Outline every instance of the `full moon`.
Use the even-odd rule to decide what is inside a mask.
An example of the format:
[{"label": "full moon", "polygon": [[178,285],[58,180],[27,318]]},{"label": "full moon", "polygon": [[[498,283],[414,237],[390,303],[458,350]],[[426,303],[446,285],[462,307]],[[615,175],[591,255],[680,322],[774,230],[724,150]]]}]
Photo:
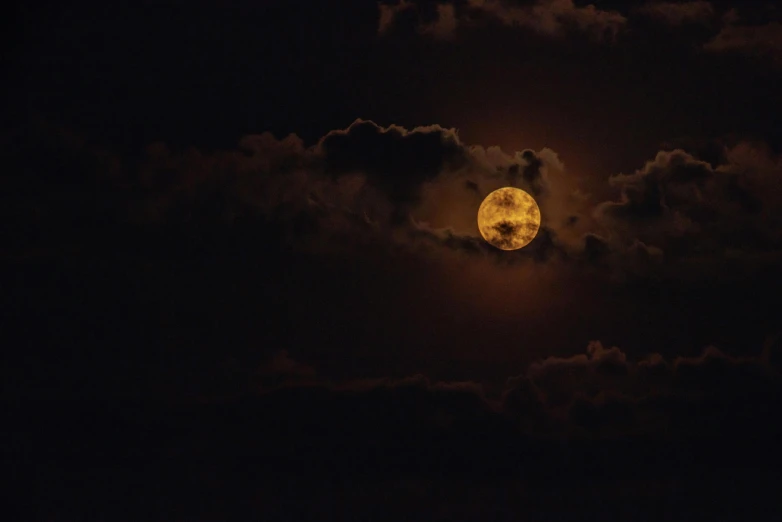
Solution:
[{"label": "full moon", "polygon": [[513,187],[503,187],[492,192],[485,198],[479,208],[477,217],[479,230],[484,239],[492,245],[500,249],[509,251],[519,249],[527,245],[535,238],[540,226],[541,216],[539,208],[534,199],[526,191]]}]

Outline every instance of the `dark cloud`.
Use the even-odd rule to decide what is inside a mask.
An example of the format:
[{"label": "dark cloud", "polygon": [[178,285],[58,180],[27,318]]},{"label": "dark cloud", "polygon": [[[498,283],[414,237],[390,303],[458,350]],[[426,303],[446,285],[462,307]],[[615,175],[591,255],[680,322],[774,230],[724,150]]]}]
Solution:
[{"label": "dark cloud", "polygon": [[595,234],[585,234],[584,241],[584,255],[587,260],[591,262],[597,262],[605,258],[610,252],[610,247],[605,239]]},{"label": "dark cloud", "polygon": [[[597,340],[589,344],[585,353],[567,357],[549,357],[531,365],[524,374],[509,379],[500,396],[487,396],[481,383],[436,381],[419,374],[406,377],[334,381],[280,351],[265,364],[259,374],[289,378],[273,387],[251,388],[213,404],[184,406],[175,423],[190,415],[199,415],[179,427],[179,435],[156,440],[162,452],[193,450],[256,455],[279,460],[311,461],[313,465],[330,465],[336,459],[350,459],[344,465],[362,466],[362,458],[380,459],[363,464],[399,466],[400,472],[443,466],[439,455],[452,457],[462,451],[464,459],[453,462],[457,467],[474,465],[489,472],[503,466],[504,459],[528,456],[542,448],[521,443],[530,435],[539,441],[565,435],[575,443],[583,435],[611,440],[631,434],[639,444],[648,445],[649,437],[664,434],[668,441],[688,438],[693,431],[723,440],[759,435],[744,432],[744,426],[723,424],[725,420],[743,421],[748,428],[759,429],[773,425],[773,406],[780,404],[780,376],[761,356],[733,357],[711,347],[694,357],[676,357],[670,363],[657,354],[633,361],[618,347],[607,348]],[[102,413],[96,416],[93,433],[63,433],[62,444],[67,445],[71,435],[92,438],[104,435],[102,421],[136,423],[135,410],[115,410],[112,421]],[[388,452],[419,456],[415,462],[393,462]],[[725,432],[706,432],[720,425]],[[225,437],[226,446],[211,437]],[[212,414],[223,420],[213,425]],[[427,454],[439,447],[437,455]]]},{"label": "dark cloud", "polygon": [[397,4],[391,4],[379,3],[378,7],[380,15],[378,25],[378,34],[383,35],[387,33],[393,25],[397,16],[402,12],[416,8],[415,4],[404,0],[400,0]]},{"label": "dark cloud", "polygon": [[526,163],[525,165],[519,164],[512,165],[508,170],[508,175],[511,187],[518,182],[519,178],[525,182],[525,186],[531,188],[531,193],[535,196],[539,196],[548,188],[546,185],[548,180],[544,178],[542,171],[544,164],[542,159],[532,150],[526,150],[521,152],[521,157]]},{"label": "dark cloud", "polygon": [[707,347],[698,357],[677,357],[672,363],[674,386],[680,390],[713,395],[753,396],[766,391],[774,381],[769,379],[777,376],[775,370],[768,365],[761,357],[732,357],[713,347]]},{"label": "dark cloud", "polygon": [[[243,137],[235,149],[219,150],[175,149],[161,143],[150,145],[134,163],[53,131],[38,129],[18,138],[14,153],[25,176],[6,177],[10,195],[6,211],[37,216],[33,220],[64,224],[99,209],[110,222],[144,225],[166,223],[193,226],[231,226],[241,223],[268,223],[282,239],[319,252],[361,248],[367,244],[410,247],[421,252],[449,251],[486,257],[499,263],[579,261],[638,274],[657,274],[676,261],[696,258],[717,259],[727,254],[744,263],[771,262],[782,244],[782,194],[778,181],[782,162],[767,146],[745,142],[723,148],[713,164],[681,149],[662,151],[634,174],[613,176],[608,183],[619,191],[619,199],[595,204],[574,187],[556,153],[549,149],[520,151],[510,155],[498,148],[463,144],[456,131],[435,125],[408,130],[398,126],[382,127],[371,121],[358,120],[346,129],[332,131],[309,148],[295,134],[279,139],[268,133]],[[501,253],[484,242],[477,229],[475,214],[484,194],[505,185],[517,186],[536,196],[544,221],[533,243],[518,252]],[[64,176],[76,176],[83,181],[63,189]],[[50,198],[30,200],[34,184]],[[34,152],[40,146],[49,147],[44,155]],[[97,183],[100,193],[87,189]],[[42,156],[53,165],[41,165]]]},{"label": "dark cloud", "polygon": [[670,370],[670,365],[659,353],[653,353],[637,362],[637,369],[640,375],[657,376],[662,376],[667,374]]},{"label": "dark cloud", "polygon": [[408,234],[412,241],[420,241],[426,244],[445,246],[456,251],[458,251],[489,256],[493,254],[495,250],[487,243],[478,237],[456,235],[451,229],[438,230],[434,230],[419,224],[412,227]]},{"label": "dark cloud", "polygon": [[678,2],[665,2],[653,1],[646,4],[639,8],[637,12],[661,21],[673,26],[677,26],[689,23],[706,23],[713,19],[715,14],[715,10],[711,2],[703,0],[695,0],[697,1]]},{"label": "dark cloud", "polygon": [[713,52],[733,52],[771,58],[777,65],[782,64],[782,24],[776,21],[760,25],[741,25],[736,22],[735,17],[730,17],[717,35],[704,45],[705,50]]},{"label": "dark cloud", "polygon": [[[27,128],[17,139],[13,152],[19,165],[6,180],[7,194],[16,194],[5,208],[7,212],[34,214],[48,223],[65,223],[78,213],[93,214],[99,205],[111,222],[136,225],[231,226],[241,223],[264,222],[294,242],[337,248],[341,245],[366,241],[407,241],[414,229],[410,217],[434,222],[417,228],[446,231],[429,234],[430,244],[458,251],[485,252],[487,247],[478,234],[474,213],[482,195],[508,183],[508,172],[519,174],[513,183],[543,199],[548,196],[550,171],[562,169],[554,152],[525,150],[510,156],[499,149],[464,145],[454,130],[433,126],[408,130],[397,126],[381,127],[370,121],[358,120],[346,129],[329,133],[309,148],[295,134],[279,140],[269,133],[243,137],[235,149],[207,151],[173,148],[162,143],[150,144],[136,160],[121,159],[47,128]],[[552,247],[548,232],[544,229],[535,245],[524,254],[542,253]],[[30,198],[44,194],[58,206],[47,206],[46,200]],[[68,176],[76,176],[78,183],[62,184]],[[100,194],[88,187],[100,186]]]},{"label": "dark cloud", "polygon": [[[610,183],[620,188],[622,197],[619,203],[607,203],[601,208],[602,212],[611,217],[632,221],[652,220],[662,218],[666,211],[687,199],[692,199],[694,195],[686,193],[686,188],[677,192],[678,187],[703,186],[703,181],[710,177],[712,170],[711,165],[697,160],[682,150],[675,150],[670,153],[660,152],[654,161],[647,163],[644,169],[628,176],[618,176],[611,178]],[[669,204],[668,199],[674,199]]]},{"label": "dark cloud", "polygon": [[724,393],[741,395],[749,391],[767,392],[769,385],[776,382],[779,374],[766,359],[767,347],[773,345],[773,341],[768,341],[760,355],[736,357],[731,356],[712,346],[706,347],[699,356],[689,357],[679,356],[669,361],[656,352],[632,362],[623,351],[617,347],[605,348],[601,342],[593,341],[587,345],[586,353],[564,358],[560,357],[549,357],[531,365],[524,378],[533,383],[551,407],[568,403],[578,394],[589,397],[602,393],[617,393],[636,398],[665,391],[706,394]]},{"label": "dark cloud", "polygon": [[465,183],[465,187],[469,190],[474,192],[479,193],[479,189],[478,184],[472,181],[466,179]]},{"label": "dark cloud", "polygon": [[588,397],[580,394],[575,397],[568,410],[568,420],[578,427],[584,428],[590,432],[597,432],[606,431],[614,435],[623,433],[625,429],[636,424],[636,406],[633,400],[620,394],[609,394],[601,393],[594,397]]},{"label": "dark cloud", "polygon": [[[546,396],[536,384],[526,375],[520,375],[520,376],[509,378],[506,384],[506,388],[503,392],[501,398],[501,403],[503,411],[510,414],[532,419],[537,422],[543,421],[547,415],[545,409]],[[527,426],[529,429],[533,426]]]},{"label": "dark cloud", "polygon": [[[418,32],[443,39],[451,39],[459,26],[474,26],[480,20],[486,20],[512,27],[524,28],[544,35],[558,37],[563,36],[570,30],[575,30],[589,35],[597,40],[614,39],[622,27],[627,23],[627,19],[618,12],[600,9],[591,4],[584,6],[577,5],[571,0],[539,0],[533,5],[521,5],[503,0],[471,0],[465,3],[452,3],[446,2],[437,4],[434,14],[430,16],[421,16],[418,21]],[[378,29],[379,34],[385,34],[393,24],[396,17],[406,11],[419,8],[416,3],[403,1],[397,4],[380,4],[380,19]],[[426,9],[422,9],[426,15]]]},{"label": "dark cloud", "polygon": [[[525,435],[517,426],[484,406],[475,409],[470,395],[440,394],[419,386],[344,392],[313,387],[279,390],[266,396],[209,404],[176,405],[124,404],[110,408],[99,404],[35,405],[35,416],[20,408],[6,408],[5,415],[14,425],[7,442],[25,458],[8,462],[19,485],[40,484],[51,477],[74,478],[66,493],[50,486],[43,505],[27,508],[29,513],[83,513],[83,502],[104,513],[121,503],[124,517],[159,515],[162,520],[173,512],[197,519],[213,513],[241,519],[311,520],[330,512],[360,520],[512,520],[541,519],[576,520],[588,512],[609,520],[656,518],[658,514],[672,520],[686,520],[692,511],[718,519],[727,516],[773,519],[778,508],[772,500],[779,484],[776,476],[781,454],[772,442],[777,430],[736,438],[734,431],[648,438],[627,436],[639,421],[639,409],[624,397],[611,395],[575,403],[568,416],[580,436],[554,439]],[[672,403],[662,396],[646,404],[647,410]],[[576,515],[562,501],[563,494],[580,507]],[[58,437],[43,436],[50,427],[58,425]],[[126,498],[129,487],[145,499]],[[47,451],[35,460],[31,453],[43,446]],[[682,406],[682,420],[693,412]],[[696,415],[691,422],[705,421]],[[661,497],[665,506],[655,506]]]},{"label": "dark cloud", "polygon": [[358,120],[347,129],[328,133],[313,147],[305,149],[298,138],[291,136],[279,142],[269,135],[251,136],[243,139],[238,152],[227,151],[203,157],[194,152],[189,157],[160,155],[150,156],[149,178],[156,178],[155,172],[168,168],[183,176],[185,186],[170,183],[160,204],[166,206],[198,207],[199,201],[193,194],[224,194],[222,202],[230,207],[223,211],[226,218],[247,213],[271,215],[287,223],[297,220],[307,229],[323,232],[344,232],[356,228],[359,235],[375,227],[375,233],[389,227],[405,227],[410,215],[432,213],[439,221],[444,207],[462,220],[446,224],[459,228],[466,225],[468,230],[460,230],[457,235],[477,237],[473,217],[457,211],[456,205],[473,205],[473,197],[503,185],[503,172],[520,173],[514,183],[539,197],[545,197],[550,186],[549,172],[561,168],[553,151],[544,150],[539,153],[529,150],[510,156],[499,150],[464,145],[454,130],[433,126],[409,130],[395,126],[384,128],[370,121]]},{"label": "dark cloud", "polygon": [[420,26],[419,30],[422,34],[431,36],[438,39],[445,40],[454,39],[456,30],[459,24],[459,20],[456,13],[456,6],[448,3],[441,3],[436,5],[436,17],[434,21]]},{"label": "dark cloud", "polygon": [[488,259],[498,266],[509,266],[520,265],[531,262],[542,264],[549,262],[565,261],[570,258],[570,254],[557,243],[555,233],[546,227],[541,228],[533,241],[524,248],[516,251],[504,251],[494,247],[480,237],[460,235],[449,229],[436,230],[419,224],[414,224],[407,234],[410,239],[408,246],[413,247],[418,250],[431,251],[431,247],[444,248],[452,252],[466,254],[476,259]]},{"label": "dark cloud", "polygon": [[601,391],[614,389],[617,383],[628,377],[629,369],[626,355],[617,347],[605,348],[598,340],[588,344],[586,354],[580,354],[565,358],[557,357],[550,357],[530,365],[526,375],[529,380],[535,384],[546,398],[546,404],[550,407],[557,407],[569,404],[577,391],[593,395]]},{"label": "dark cloud", "polygon": [[418,128],[408,131],[402,127],[392,126],[384,129],[373,122],[359,120],[343,131],[333,131],[321,139],[317,147],[322,154],[326,172],[336,176],[354,173],[364,174],[371,182],[387,192],[393,201],[404,204],[417,198],[417,190],[422,183],[432,180],[444,170],[456,170],[465,166],[468,161],[467,152],[454,131],[435,126]]},{"label": "dark cloud", "polygon": [[727,162],[715,166],[697,159],[683,150],[661,152],[642,169],[631,175],[619,175],[610,179],[610,183],[620,189],[621,200],[602,203],[596,207],[596,217],[627,242],[643,249],[654,258],[661,254],[678,256],[697,255],[719,255],[729,249],[758,249],[763,251],[778,249],[779,239],[775,224],[779,222],[779,193],[774,187],[782,172],[778,160],[765,149],[744,143],[726,151]]},{"label": "dark cloud", "polygon": [[261,381],[261,386],[265,388],[272,388],[287,385],[299,385],[317,382],[317,377],[315,369],[311,366],[301,363],[294,359],[289,355],[287,350],[282,350],[265,363],[260,366],[257,373]]},{"label": "dark cloud", "polygon": [[[760,354],[753,356],[731,356],[714,347],[708,346],[697,356],[679,356],[668,360],[656,353],[634,360],[618,347],[606,347],[599,341],[590,342],[584,353],[566,357],[548,357],[530,365],[525,373],[507,380],[504,390],[499,397],[488,396],[477,382],[435,382],[420,374],[408,377],[336,381],[316,377],[315,369],[295,362],[283,352],[272,359],[263,373],[311,380],[285,382],[283,387],[260,394],[260,400],[276,411],[285,412],[281,418],[283,432],[293,433],[319,418],[342,419],[338,423],[350,439],[349,446],[364,447],[372,441],[407,441],[414,446],[424,442],[419,437],[448,437],[454,442],[468,436],[479,422],[492,427],[485,435],[505,441],[504,437],[565,435],[569,437],[604,437],[631,436],[645,444],[649,437],[664,434],[669,439],[686,438],[697,432],[720,438],[738,436],[745,426],[727,426],[726,421],[735,421],[756,429],[771,425],[773,407],[781,400],[780,373],[769,363],[768,354],[775,338],[771,336]],[[707,432],[720,426],[726,433]],[[508,447],[495,448],[507,453]]]},{"label": "dark cloud", "polygon": [[[525,374],[509,380],[502,401],[503,411],[531,433],[543,426],[552,434],[561,430],[575,436],[583,435],[612,437],[630,435],[642,438],[664,434],[669,437],[686,437],[696,433],[713,437],[753,436],[743,431],[750,425],[754,429],[766,429],[771,421],[770,414],[779,404],[782,398],[779,373],[766,361],[766,348],[759,356],[733,357],[713,347],[707,347],[696,357],[677,357],[669,361],[655,353],[633,362],[618,347],[606,348],[600,342],[591,342],[586,353],[567,357],[550,357],[531,365]],[[722,434],[712,430],[726,430]]]},{"label": "dark cloud", "polygon": [[[464,145],[454,130],[442,128],[436,125],[409,130],[395,126],[384,128],[370,121],[357,120],[348,129],[330,132],[311,148],[305,148],[295,135],[278,141],[269,134],[244,137],[237,151],[225,151],[204,155],[197,151],[173,152],[162,146],[150,148],[141,171],[142,184],[149,194],[135,203],[136,214],[148,220],[192,219],[198,209],[208,208],[215,219],[229,222],[245,215],[270,217],[296,238],[338,236],[348,239],[352,233],[356,238],[371,236],[405,237],[392,231],[410,227],[410,217],[427,220],[415,228],[450,231],[426,236],[445,247],[468,251],[480,251],[484,249],[475,224],[473,210],[464,211],[481,202],[474,198],[510,182],[535,195],[542,205],[551,192],[550,172],[563,170],[555,153],[547,149],[539,152],[528,150],[509,155],[498,149]],[[554,232],[543,227],[537,247],[528,250],[527,254],[551,249]],[[427,223],[432,219],[446,226],[436,228]]]}]

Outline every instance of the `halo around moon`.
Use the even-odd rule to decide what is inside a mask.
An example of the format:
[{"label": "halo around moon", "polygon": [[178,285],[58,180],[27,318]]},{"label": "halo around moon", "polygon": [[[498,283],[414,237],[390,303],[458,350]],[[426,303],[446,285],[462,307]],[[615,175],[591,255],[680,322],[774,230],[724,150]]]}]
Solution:
[{"label": "halo around moon", "polygon": [[485,198],[478,210],[477,219],[480,233],[487,242],[500,249],[509,251],[519,249],[529,244],[536,236],[540,227],[541,217],[539,207],[533,198],[526,191],[513,187],[503,187],[492,192]]}]

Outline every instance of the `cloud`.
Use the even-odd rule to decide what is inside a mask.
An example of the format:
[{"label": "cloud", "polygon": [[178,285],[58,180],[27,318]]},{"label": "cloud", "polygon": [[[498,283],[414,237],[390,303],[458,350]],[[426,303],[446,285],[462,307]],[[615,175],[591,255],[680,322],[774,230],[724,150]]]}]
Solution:
[{"label": "cloud", "polygon": [[[321,428],[335,430],[333,435],[344,444],[360,448],[377,446],[390,448],[424,443],[429,437],[448,434],[452,437],[467,426],[487,420],[496,409],[485,399],[481,385],[471,382],[433,382],[423,375],[418,374],[407,377],[366,380],[354,380],[335,383],[324,382],[304,387],[295,385],[275,389],[253,397],[273,406],[280,414],[276,431],[294,433],[319,419],[329,419],[328,425],[324,424]],[[321,433],[320,437],[331,438],[331,434]]]},{"label": "cloud", "polygon": [[[199,516],[203,511],[237,514],[241,518],[308,520],[335,510],[354,519],[399,519],[414,511],[428,520],[528,519],[551,513],[553,518],[569,518],[573,509],[561,502],[563,487],[582,513],[599,506],[598,513],[611,520],[618,512],[640,520],[649,515],[651,497],[656,499],[660,491],[677,495],[671,511],[697,512],[716,515],[757,513],[759,519],[774,512],[775,487],[780,459],[777,401],[728,403],[660,394],[639,399],[616,393],[602,393],[595,397],[577,396],[565,417],[566,429],[529,412],[535,396],[515,402],[519,395],[510,396],[503,412],[495,409],[470,389],[446,390],[423,377],[415,376],[392,383],[348,389],[313,386],[290,387],[227,401],[200,403],[132,402],[119,409],[115,403],[61,401],[9,404],[4,413],[13,428],[8,435],[9,446],[21,452],[45,471],[58,463],[58,473],[77,473],[86,465],[101,465],[111,472],[110,498],[97,505],[107,514],[124,493],[112,493],[118,483],[131,485],[145,496],[163,495],[165,503],[156,503],[161,513],[174,510]],[[96,481],[84,487],[70,487],[58,505],[74,510],[94,495]],[[123,502],[123,510],[149,514],[150,505]],[[510,406],[530,421],[515,423]],[[208,502],[199,502],[198,492],[210,491]],[[523,393],[522,381],[516,380],[514,390]],[[131,474],[122,474],[132,460]],[[542,425],[551,431],[535,432]]]},{"label": "cloud", "polygon": [[[772,421],[772,414],[782,398],[781,375],[770,359],[778,336],[770,336],[757,355],[734,356],[708,345],[699,354],[667,358],[656,352],[632,359],[624,350],[595,341],[588,343],[583,353],[562,357],[550,356],[532,363],[518,376],[508,378],[500,395],[486,393],[481,383],[470,381],[434,381],[421,374],[391,378],[333,380],[294,360],[284,351],[270,358],[260,373],[272,385],[254,389],[245,399],[266,404],[263,410],[279,419],[276,428],[289,435],[319,424],[318,419],[330,419],[325,429],[338,430],[347,447],[367,449],[377,444],[420,449],[434,439],[457,448],[477,431],[483,433],[483,442],[500,444],[497,455],[510,451],[509,441],[528,435],[538,440],[564,436],[572,440],[624,436],[647,444],[650,436],[663,436],[668,440],[695,436],[739,438],[753,437],[746,430],[764,430]],[[476,458],[490,450],[472,447]],[[320,434],[330,440],[330,434]]]},{"label": "cloud", "polygon": [[[619,347],[606,348],[600,341],[592,341],[587,345],[586,353],[565,357],[548,357],[531,364],[526,372],[520,379],[534,385],[536,392],[550,408],[569,403],[579,394],[585,397],[594,397],[602,393],[613,393],[637,398],[653,393],[669,392],[730,393],[741,393],[754,386],[750,381],[761,384],[777,377],[778,373],[770,364],[766,356],[766,348],[757,356],[733,357],[712,346],[707,346],[699,355],[691,357],[679,356],[669,361],[658,353],[652,353],[633,362]],[[515,381],[509,381],[511,387]]]},{"label": "cloud", "polygon": [[423,34],[430,35],[435,38],[445,40],[451,39],[455,36],[455,32],[459,23],[456,13],[455,6],[450,4],[437,4],[437,16],[435,21],[429,24],[424,25],[419,29]]},{"label": "cloud", "polygon": [[534,430],[534,425],[544,425],[551,431],[563,430],[572,435],[584,434],[614,436],[621,434],[647,435],[667,433],[681,436],[691,431],[703,432],[716,426],[735,435],[738,428],[725,425],[726,419],[735,419],[757,428],[770,423],[769,413],[780,400],[780,373],[769,362],[767,355],[774,338],[770,338],[758,356],[734,357],[710,345],[697,356],[681,356],[668,360],[656,352],[634,361],[617,347],[607,348],[597,340],[588,344],[586,353],[565,357],[549,357],[531,364],[525,373],[508,381],[502,402],[503,411],[527,430]]},{"label": "cloud", "polygon": [[307,365],[301,364],[290,357],[287,350],[282,350],[271,359],[267,364],[262,366],[260,372],[263,374],[269,374],[298,377],[310,377],[315,375],[315,369]]},{"label": "cloud", "polygon": [[[498,148],[464,144],[455,130],[434,125],[409,129],[394,125],[384,127],[361,118],[346,128],[329,132],[308,148],[296,134],[279,139],[268,133],[244,136],[235,148],[205,152],[194,148],[178,149],[157,142],[146,147],[139,159],[132,162],[108,155],[103,162],[90,148],[65,141],[43,156],[34,152],[44,139],[60,144],[62,137],[50,131],[34,131],[24,138],[29,144],[14,149],[24,167],[16,170],[32,174],[11,178],[24,185],[38,185],[55,201],[65,201],[61,191],[68,190],[73,198],[92,198],[79,206],[59,205],[41,216],[42,200],[14,199],[6,210],[38,213],[40,218],[64,223],[80,210],[88,211],[96,205],[105,207],[106,219],[135,226],[157,225],[200,227],[226,226],[238,223],[267,223],[283,241],[324,252],[369,243],[418,247],[424,244],[440,249],[492,255],[479,235],[474,215],[485,194],[509,183],[533,194],[546,215],[554,215],[561,185],[551,180],[562,177],[563,166],[554,150],[506,152]],[[556,236],[553,223],[543,222],[539,240],[518,259],[545,259]],[[55,173],[80,177],[81,182],[64,186],[51,177]],[[101,198],[88,188],[96,183],[101,187]],[[53,166],[37,164],[45,157]],[[20,189],[16,192],[32,194],[32,189]],[[76,164],[67,157],[77,155]]]},{"label": "cloud", "polygon": [[492,0],[478,1],[473,4],[479,5],[506,25],[517,25],[530,28],[541,33],[555,36],[564,34],[569,24],[598,39],[602,39],[607,36],[612,39],[616,37],[617,33],[626,24],[627,19],[618,12],[601,10],[590,4],[583,7],[576,6],[572,0],[555,0],[541,1],[529,8],[509,7],[506,2]]},{"label": "cloud", "polygon": [[763,357],[763,352],[760,356],[746,357],[733,357],[712,346],[708,346],[697,357],[677,357],[672,362],[674,384],[677,389],[702,394],[741,396],[748,394],[753,395],[765,392],[770,383],[769,377],[776,376],[776,372]]},{"label": "cloud", "polygon": [[545,398],[545,402],[548,407],[560,407],[569,404],[577,392],[596,394],[600,391],[615,389],[618,382],[628,377],[629,367],[626,354],[617,347],[605,348],[601,342],[593,341],[588,344],[585,354],[579,354],[568,357],[550,357],[531,364],[524,376],[537,387]]},{"label": "cloud", "polygon": [[679,26],[688,23],[705,23],[711,20],[715,14],[714,8],[710,2],[702,0],[683,2],[679,3],[671,2],[660,2],[654,1],[646,4],[639,8],[638,12],[649,17],[663,22],[672,26]]},{"label": "cloud", "polygon": [[[688,190],[691,184],[700,185],[713,174],[712,166],[707,163],[697,160],[682,150],[675,150],[670,152],[659,152],[654,160],[646,164],[644,168],[631,175],[620,175],[610,178],[609,183],[621,189],[621,201],[605,203],[601,209],[604,214],[613,218],[636,222],[661,218],[667,210],[686,200],[697,199],[698,195]],[[675,201],[669,202],[672,197]]]},{"label": "cloud", "polygon": [[582,437],[629,435],[644,437],[663,434],[667,437],[684,437],[720,426],[732,438],[741,429],[723,423],[741,420],[743,426],[760,429],[771,421],[770,413],[781,398],[780,373],[769,361],[768,353],[776,338],[771,336],[758,355],[737,357],[709,345],[697,356],[680,356],[667,359],[657,352],[633,359],[617,346],[608,347],[599,341],[590,342],[583,353],[565,357],[547,357],[531,364],[523,374],[508,379],[500,397],[487,396],[482,385],[476,382],[433,381],[420,373],[406,377],[334,381],[318,376],[313,368],[294,362],[285,352],[277,353],[264,368],[263,374],[289,378],[261,393],[261,400],[284,410],[290,430],[325,416],[355,437],[350,444],[364,445],[363,437],[402,441],[432,436],[436,433],[461,440],[478,424],[510,429],[500,421],[507,418],[518,435]]},{"label": "cloud", "polygon": [[636,414],[636,405],[632,399],[621,394],[601,393],[594,397],[589,397],[579,394],[575,397],[568,410],[568,421],[572,423],[579,428],[583,428],[590,432],[607,432],[611,435],[623,434],[628,427],[633,427],[637,421]]},{"label": "cloud", "polygon": [[416,198],[416,191],[422,183],[433,179],[444,170],[458,170],[468,163],[467,151],[460,141],[455,131],[435,126],[414,128],[411,132],[397,125],[383,128],[371,121],[358,120],[345,130],[333,131],[322,138],[317,146],[317,150],[321,154],[326,172],[336,177],[357,173],[363,174],[369,181],[383,190],[395,201],[401,203],[410,202]]},{"label": "cloud", "polygon": [[433,229],[426,224],[414,222],[411,228],[405,232],[409,240],[405,243],[421,251],[442,250],[491,260],[496,266],[513,266],[531,262],[536,263],[544,263],[568,260],[570,253],[556,239],[556,233],[546,227],[541,227],[535,239],[523,249],[510,252],[497,249],[478,236],[456,234],[452,229]]},{"label": "cloud", "polygon": [[782,163],[766,147],[745,143],[725,150],[725,163],[716,165],[700,160],[680,149],[659,152],[655,158],[633,174],[613,176],[608,182],[621,191],[619,200],[600,203],[595,210],[595,216],[605,227],[605,235],[611,236],[613,242],[625,244],[624,249],[633,246],[656,258],[662,255],[683,258],[694,255],[720,256],[729,251],[773,251],[779,249],[780,191],[776,187],[782,173]]},{"label": "cloud", "polygon": [[[473,26],[480,20],[494,21],[507,26],[525,28],[544,35],[557,37],[564,36],[568,30],[576,30],[589,35],[597,40],[614,39],[627,22],[626,18],[618,12],[602,10],[591,4],[582,7],[577,5],[571,0],[539,0],[532,6],[518,6],[504,0],[470,0],[467,4],[447,3],[438,4],[432,21],[419,21],[419,32],[443,39],[452,39],[458,26]],[[380,26],[379,34],[385,34],[398,14],[410,8],[411,3],[402,3],[394,5],[380,5]]]},{"label": "cloud", "polygon": [[[633,174],[618,174],[608,180],[619,196],[599,202],[583,195],[578,178],[570,175],[556,152],[550,149],[507,152],[497,147],[465,144],[456,130],[435,125],[407,128],[358,119],[346,128],[330,131],[310,147],[294,134],[279,139],[268,133],[244,136],[235,148],[205,152],[194,148],[174,149],[162,143],[148,145],[139,161],[133,162],[68,141],[47,147],[47,155],[33,153],[42,141],[29,135],[29,144],[15,149],[29,176],[8,178],[18,185],[39,184],[49,199],[10,198],[5,212],[36,214],[36,219],[64,223],[79,219],[76,215],[99,207],[105,220],[139,226],[154,224],[199,227],[264,222],[280,241],[316,252],[358,251],[371,244],[381,248],[404,248],[426,256],[449,252],[491,260],[497,264],[536,263],[584,263],[616,275],[686,277],[679,264],[693,262],[693,276],[715,273],[703,270],[703,263],[768,264],[782,254],[782,159],[762,143],[742,142],[710,155],[710,163],[682,149],[663,150]],[[502,254],[482,240],[474,216],[487,193],[507,185],[518,186],[536,197],[543,219],[538,236],[526,249]],[[41,164],[41,158],[61,166],[60,175],[81,176],[81,183],[65,185],[50,176],[57,169]],[[97,182],[101,188],[100,197],[86,188]],[[49,132],[45,140],[56,143],[62,139]],[[19,186],[15,193],[34,193]],[[62,203],[79,200],[80,206]]]},{"label": "cloud", "polygon": [[400,0],[398,4],[388,4],[378,3],[379,15],[378,35],[384,35],[389,31],[393,24],[398,14],[407,10],[415,9],[415,4],[404,0]]},{"label": "cloud", "polygon": [[738,25],[734,17],[730,17],[718,34],[704,45],[704,50],[712,52],[734,52],[753,56],[768,57],[778,64],[782,64],[782,25],[778,22],[771,22],[761,25]]}]

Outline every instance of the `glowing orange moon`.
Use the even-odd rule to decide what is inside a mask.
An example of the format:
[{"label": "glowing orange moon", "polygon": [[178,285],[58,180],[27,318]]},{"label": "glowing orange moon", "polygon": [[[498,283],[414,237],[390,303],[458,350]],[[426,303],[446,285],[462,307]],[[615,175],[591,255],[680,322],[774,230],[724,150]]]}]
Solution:
[{"label": "glowing orange moon", "polygon": [[519,249],[529,244],[536,236],[540,226],[541,214],[538,206],[534,199],[526,191],[513,187],[503,187],[492,192],[485,198],[479,208],[477,216],[479,230],[484,239],[492,245],[500,249],[509,251]]}]

